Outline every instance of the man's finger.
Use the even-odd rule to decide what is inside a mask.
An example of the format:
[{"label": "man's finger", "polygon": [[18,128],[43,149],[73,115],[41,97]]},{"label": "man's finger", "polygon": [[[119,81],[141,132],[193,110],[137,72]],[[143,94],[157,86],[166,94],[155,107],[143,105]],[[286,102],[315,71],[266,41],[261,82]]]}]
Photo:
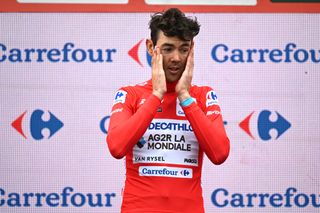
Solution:
[{"label": "man's finger", "polygon": [[155,65],[157,56],[156,47],[153,49],[152,61],[151,62],[153,67]]},{"label": "man's finger", "polygon": [[192,47],[191,49],[188,56],[186,66],[186,68],[185,68],[189,75],[190,73],[192,76],[193,71],[194,57],[194,50]]},{"label": "man's finger", "polygon": [[192,46],[191,52],[189,58],[188,57],[189,63],[189,74],[192,75],[193,75],[194,61],[194,48],[193,47],[195,46]]},{"label": "man's finger", "polygon": [[162,70],[163,68],[163,57],[161,53],[160,54],[160,49],[159,51],[159,63],[160,69],[158,70]]}]

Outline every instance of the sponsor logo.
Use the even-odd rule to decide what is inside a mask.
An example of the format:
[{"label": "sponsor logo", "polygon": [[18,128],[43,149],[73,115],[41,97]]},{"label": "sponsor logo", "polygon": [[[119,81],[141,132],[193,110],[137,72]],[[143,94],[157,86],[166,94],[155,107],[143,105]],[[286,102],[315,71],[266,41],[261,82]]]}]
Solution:
[{"label": "sponsor logo", "polygon": [[15,63],[28,63],[32,62],[37,63],[49,62],[54,63],[68,63],[73,62],[80,63],[85,62],[98,63],[113,62],[114,54],[118,51],[114,48],[108,49],[90,49],[76,48],[75,44],[70,42],[66,42],[62,48],[34,48],[34,47],[23,49],[18,48],[14,47],[9,49],[5,44],[0,43],[0,63],[6,62]]},{"label": "sponsor logo", "polygon": [[294,63],[292,62],[301,63],[320,63],[320,50],[299,48],[295,43],[287,43],[285,46],[279,49],[271,49],[267,48],[259,49],[254,48],[250,49],[231,48],[226,44],[217,44],[213,47],[211,52],[211,56],[214,62],[221,63]]},{"label": "sponsor logo", "polygon": [[150,141],[152,142],[148,144],[147,149],[158,149],[186,151],[191,151],[191,144],[185,144],[186,140],[184,135],[164,134],[150,134],[148,137],[147,141],[142,137],[137,144],[138,148],[143,148],[144,144],[145,144]]},{"label": "sponsor logo", "polygon": [[[33,111],[30,118],[30,131],[32,138],[36,140],[40,140],[44,138],[42,131],[44,129],[48,129],[50,133],[48,137],[48,139],[52,137],[56,132],[62,128],[64,124],[52,113],[48,111],[50,116],[49,120],[46,121],[42,119],[44,112],[43,110],[38,109],[34,111]],[[26,110],[24,113],[23,113],[11,123],[12,127],[26,139],[27,139],[27,136],[26,136],[22,126],[24,118],[27,112]]]},{"label": "sponsor logo", "polygon": [[138,147],[141,148],[143,147],[146,142],[143,137],[142,137],[137,144]]},{"label": "sponsor logo", "polygon": [[198,164],[198,160],[196,159],[185,158],[184,161],[185,163]]},{"label": "sponsor logo", "polygon": [[28,207],[26,208],[35,207],[42,207],[46,208],[51,207],[95,207],[112,207],[113,199],[111,199],[116,197],[116,193],[87,193],[75,192],[74,188],[68,186],[63,188],[62,192],[53,192],[49,193],[41,192],[8,192],[4,189],[0,188],[0,208],[9,207],[21,207],[19,208]]},{"label": "sponsor logo", "polygon": [[163,156],[135,156],[134,159],[134,163],[136,163],[143,162],[141,163],[150,162],[154,163],[157,162],[165,162],[165,160]]},{"label": "sponsor logo", "polygon": [[[108,116],[103,117],[100,122],[100,130],[105,134],[106,134],[109,132],[107,131],[110,119],[110,115],[106,115]],[[192,125],[188,126],[189,127],[184,129],[189,129],[190,127],[190,131],[193,131],[191,126]],[[162,124],[156,124],[158,125],[157,129],[161,129],[162,128],[158,126]],[[227,125],[227,121],[224,121],[224,125]],[[155,126],[151,126],[151,128],[155,129]],[[208,115],[210,114],[208,110],[207,116]],[[159,109],[159,111],[162,111],[162,109]],[[169,127],[168,127],[169,130],[171,128]],[[175,127],[170,127],[172,128],[173,128]],[[164,129],[164,126],[163,127]]]},{"label": "sponsor logo", "polygon": [[183,176],[189,176],[190,173],[189,170],[185,169],[181,171],[180,170],[180,174]]},{"label": "sponsor logo", "polygon": [[142,176],[151,176],[164,177],[183,178],[192,178],[192,169],[186,168],[169,167],[157,166],[140,166],[139,169],[139,175]]},{"label": "sponsor logo", "polygon": [[218,105],[218,99],[216,93],[212,90],[210,91],[206,94],[206,106],[208,107],[214,105]]},{"label": "sponsor logo", "polygon": [[[144,67],[143,63],[141,61],[141,56],[139,56],[140,51],[139,51],[141,43],[146,39],[142,39],[136,43],[128,52],[128,55],[137,63],[142,67]],[[151,62],[152,58],[151,56],[145,48],[144,52],[145,52],[146,61],[145,59],[147,65],[150,67],[151,67]]]},{"label": "sponsor logo", "polygon": [[123,110],[123,108],[118,108],[114,110],[110,113],[110,116],[115,113],[122,112]]},{"label": "sponsor logo", "polygon": [[[155,140],[151,134],[148,140],[149,141],[153,141],[150,143],[148,143],[147,149],[150,150],[150,149],[155,150],[166,150],[183,151],[190,152],[192,149],[192,145],[190,144],[186,144],[185,142],[185,138],[182,134],[178,139],[178,135],[174,135],[174,138],[175,138],[172,142],[171,139],[173,136],[173,135],[166,134],[168,135],[165,135],[164,134],[160,136],[170,136],[170,138],[168,138],[164,139],[169,141],[163,141],[165,140],[159,141]],[[155,135],[156,138],[159,135]]]},{"label": "sponsor logo", "polygon": [[125,103],[127,92],[123,90],[121,90],[117,91],[117,92],[114,99],[113,105],[117,104],[118,103]]},{"label": "sponsor logo", "polygon": [[220,113],[220,111],[216,110],[214,111],[207,111],[206,115],[208,116],[211,115],[219,115]]},{"label": "sponsor logo", "polygon": [[139,141],[136,146],[133,147],[133,163],[159,163],[164,162],[170,164],[175,164],[193,166],[197,166],[198,162],[193,161],[189,159],[198,159],[199,149],[199,144],[195,137],[194,133],[192,130],[189,122],[184,120],[154,119],[143,136]]},{"label": "sponsor logo", "polygon": [[151,122],[148,128],[150,130],[165,130],[182,131],[193,131],[191,125],[188,123],[177,122],[179,121],[175,122]]},{"label": "sponsor logo", "polygon": [[272,208],[293,208],[297,207],[302,208],[310,207],[319,208],[320,206],[319,200],[320,194],[308,194],[299,192],[299,194],[297,189],[293,187],[288,187],[284,193],[246,193],[230,193],[226,188],[220,188],[216,189],[212,192],[211,199],[212,203],[215,207],[224,208],[267,208],[265,207]]},{"label": "sponsor logo", "polygon": [[[291,127],[291,123],[288,121],[281,115],[277,112],[276,111],[277,119],[278,120],[274,121],[274,122],[270,120],[271,111],[267,110],[264,110],[259,113],[256,125],[257,125],[258,134],[261,139],[265,141],[271,140],[272,138],[270,134],[270,132],[272,129],[276,130],[277,134],[277,135],[275,139],[277,139],[285,132]],[[252,139],[256,139],[255,138],[251,132],[249,123],[250,125],[250,120],[252,120],[252,115],[253,117],[254,112],[251,112],[245,119],[239,123],[240,128],[246,132]]]}]

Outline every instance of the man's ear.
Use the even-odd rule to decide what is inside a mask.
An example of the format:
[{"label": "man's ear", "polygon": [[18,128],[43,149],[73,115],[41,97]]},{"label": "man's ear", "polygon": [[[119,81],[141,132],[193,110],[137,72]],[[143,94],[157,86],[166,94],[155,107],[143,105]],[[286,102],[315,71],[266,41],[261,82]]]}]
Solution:
[{"label": "man's ear", "polygon": [[154,47],[153,43],[151,39],[147,39],[146,42],[146,46],[148,53],[152,56],[153,56],[154,48]]}]

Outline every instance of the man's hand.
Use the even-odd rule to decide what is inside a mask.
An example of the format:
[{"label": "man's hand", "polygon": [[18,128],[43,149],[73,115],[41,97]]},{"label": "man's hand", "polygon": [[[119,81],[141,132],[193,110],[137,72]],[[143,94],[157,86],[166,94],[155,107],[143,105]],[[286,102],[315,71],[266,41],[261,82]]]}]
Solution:
[{"label": "man's hand", "polygon": [[163,67],[163,57],[161,53],[160,52],[160,48],[156,47],[154,51],[154,53],[152,57],[152,79],[153,91],[152,93],[158,97],[161,101],[163,98],[163,97],[167,90],[166,84],[166,80],[165,73]]},{"label": "man's hand", "polygon": [[190,52],[188,56],[185,69],[181,77],[176,86],[175,90],[178,96],[180,102],[181,102],[190,97],[191,97],[189,93],[189,88],[190,88],[193,75],[194,61],[194,45],[192,45]]}]

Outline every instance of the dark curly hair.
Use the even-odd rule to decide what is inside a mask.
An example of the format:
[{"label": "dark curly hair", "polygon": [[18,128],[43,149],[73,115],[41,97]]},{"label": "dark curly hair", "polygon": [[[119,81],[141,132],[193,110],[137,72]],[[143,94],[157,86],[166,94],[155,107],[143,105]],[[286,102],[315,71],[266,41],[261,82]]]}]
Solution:
[{"label": "dark curly hair", "polygon": [[152,15],[149,23],[149,27],[151,31],[151,39],[154,45],[156,45],[158,38],[158,34],[160,30],[168,37],[172,37],[176,36],[180,39],[186,41],[192,40],[199,32],[200,26],[196,18],[194,19],[184,16],[186,15],[176,8],[172,8],[163,12],[159,12]]}]

